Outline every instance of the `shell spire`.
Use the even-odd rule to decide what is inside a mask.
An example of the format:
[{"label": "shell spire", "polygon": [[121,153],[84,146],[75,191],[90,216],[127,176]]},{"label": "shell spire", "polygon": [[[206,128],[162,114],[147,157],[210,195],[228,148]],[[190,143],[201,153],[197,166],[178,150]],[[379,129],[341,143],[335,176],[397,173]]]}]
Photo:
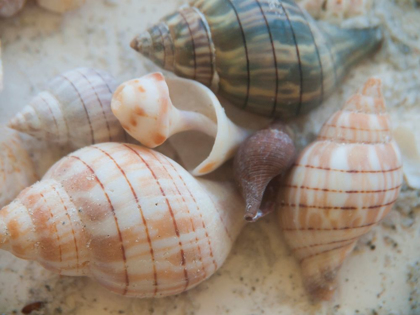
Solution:
[{"label": "shell spire", "polygon": [[118,121],[112,113],[110,103],[117,84],[114,78],[106,72],[90,68],[78,68],[61,74],[51,81],[46,90],[39,93],[14,117],[9,122],[9,127],[37,138],[62,145],[69,145],[74,148],[79,148],[96,143],[107,142],[128,142],[127,135]]},{"label": "shell spire", "polygon": [[60,160],[48,172],[41,181],[22,191],[15,200],[0,211],[0,247],[23,259],[38,261],[44,267],[54,272],[69,276],[89,276],[114,293],[132,297],[160,297],[182,293],[207,279],[223,264],[237,236],[244,225],[241,215],[242,201],[233,184],[223,183],[207,180],[197,180],[175,162],[161,154],[139,146],[114,143],[105,143],[81,149]]},{"label": "shell spire", "polygon": [[336,276],[343,262],[352,251],[358,239],[367,233],[387,215],[398,197],[402,182],[402,164],[399,149],[392,137],[389,116],[386,112],[379,79],[371,78],[357,94],[350,98],[342,110],[335,113],[324,125],[317,140],[306,148],[299,156],[284,182],[279,195],[279,221],[287,242],[300,263],[306,288],[313,297],[327,300],[331,299],[336,288]]},{"label": "shell spire", "polygon": [[185,78],[196,80],[203,84],[218,90],[222,96],[234,104],[246,110],[262,115],[286,118],[305,113],[318,106],[334,91],[350,67],[377,49],[382,41],[382,34],[378,28],[344,29],[325,23],[315,21],[292,0],[251,0],[247,1],[231,0],[194,0],[187,6],[182,6],[178,11],[165,17],[158,23],[136,37],[131,43],[131,47],[163,68]]}]

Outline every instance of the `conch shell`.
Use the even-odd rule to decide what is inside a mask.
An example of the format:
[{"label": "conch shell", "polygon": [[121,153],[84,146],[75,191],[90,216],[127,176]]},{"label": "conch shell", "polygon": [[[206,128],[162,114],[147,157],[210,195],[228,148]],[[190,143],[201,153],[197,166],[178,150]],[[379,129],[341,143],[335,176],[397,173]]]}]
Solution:
[{"label": "conch shell", "polygon": [[78,68],[71,71],[66,72],[53,79],[46,90],[40,93],[9,122],[9,127],[28,134],[40,139],[46,140],[61,145],[67,145],[75,148],[79,148],[96,143],[107,142],[128,142],[128,136],[112,113],[110,106],[112,95],[117,85],[115,79],[104,71],[88,68]]},{"label": "conch shell", "polygon": [[385,217],[398,197],[402,182],[402,169],[400,152],[392,136],[389,116],[386,112],[379,79],[370,78],[359,93],[350,98],[342,110],[335,113],[324,125],[316,141],[310,145],[301,153],[284,182],[284,187],[280,192],[278,200],[281,206],[278,210],[280,224],[287,242],[300,263],[306,288],[313,297],[327,300],[332,298],[336,285],[336,276],[343,262],[353,249],[358,239],[369,231]]},{"label": "conch shell", "polygon": [[22,9],[26,2],[26,0],[0,0],[0,17],[10,17],[14,15],[20,11]]},{"label": "conch shell", "polygon": [[218,88],[222,96],[243,109],[266,116],[292,117],[309,111],[323,102],[335,89],[338,84],[353,65],[377,49],[382,37],[379,29],[343,29],[324,23],[317,23],[292,0],[196,0],[164,18],[158,23],[136,37],[131,44],[132,48],[154,61],[157,65],[182,77],[196,80],[207,86]]},{"label": "conch shell", "polygon": [[0,248],[9,251],[19,258],[37,261],[46,268],[62,275],[75,276],[89,276],[113,292],[130,297],[161,297],[180,293],[192,288],[212,275],[223,263],[244,223],[241,219],[242,200],[231,184],[196,179],[176,163],[163,155],[146,148],[128,144],[106,143],[84,148],[62,159],[51,168],[41,181],[21,192],[14,202],[0,210]]},{"label": "conch shell", "polygon": [[[178,78],[169,78],[165,79],[161,73],[153,73],[140,78],[123,83],[115,92],[111,103],[112,111],[119,120],[124,129],[134,138],[147,147],[153,148],[162,144],[171,136],[182,131],[197,130],[216,138],[210,155],[191,172],[195,175],[203,175],[213,171],[234,155],[241,142],[249,136],[250,132],[237,126],[228,119],[222,106],[214,94],[206,87],[195,81]],[[177,106],[190,110],[179,110]],[[188,95],[188,101],[184,96]]]}]

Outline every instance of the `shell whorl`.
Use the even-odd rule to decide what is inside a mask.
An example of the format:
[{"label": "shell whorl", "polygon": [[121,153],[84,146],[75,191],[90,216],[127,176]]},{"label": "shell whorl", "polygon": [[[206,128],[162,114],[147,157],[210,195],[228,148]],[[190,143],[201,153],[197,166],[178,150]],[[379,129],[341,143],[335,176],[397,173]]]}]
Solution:
[{"label": "shell whorl", "polygon": [[9,127],[33,136],[63,145],[70,145],[75,148],[80,148],[92,144],[104,142],[122,142],[127,141],[127,135],[112,113],[110,105],[113,92],[117,85],[115,79],[106,72],[89,68],[78,68],[60,75],[51,81],[47,89],[33,98],[30,103],[9,122]]},{"label": "shell whorl", "polygon": [[324,125],[317,140],[306,148],[300,155],[285,180],[279,195],[279,222],[289,246],[301,264],[305,286],[312,296],[323,299],[330,299],[336,287],[335,279],[340,266],[353,249],[359,237],[371,230],[391,209],[398,196],[402,183],[401,157],[397,145],[390,135],[389,116],[386,114],[379,79],[369,79],[361,91],[350,99],[342,110],[333,115]]},{"label": "shell whorl", "polygon": [[88,275],[115,293],[135,297],[159,297],[180,293],[193,287],[210,276],[221,266],[242,226],[240,209],[243,205],[239,197],[226,185],[204,180],[198,181],[176,163],[161,154],[145,148],[127,144],[105,143],[84,148],[57,162],[41,181],[23,191],[16,200],[0,211],[0,247],[9,251],[20,258],[38,261],[45,267],[62,275],[79,276]]},{"label": "shell whorl", "polygon": [[0,0],[0,17],[10,17],[14,15],[20,11],[22,9],[26,2],[26,0]]},{"label": "shell whorl", "polygon": [[347,30],[325,24],[318,24],[292,0],[271,1],[267,0],[195,0],[188,6],[184,6],[133,40],[132,47],[153,61],[158,65],[183,77],[197,80],[208,86],[218,85],[220,94],[233,103],[247,110],[263,115],[288,117],[307,112],[320,104],[327,96],[331,94],[350,66],[377,48],[382,39],[377,29]]}]

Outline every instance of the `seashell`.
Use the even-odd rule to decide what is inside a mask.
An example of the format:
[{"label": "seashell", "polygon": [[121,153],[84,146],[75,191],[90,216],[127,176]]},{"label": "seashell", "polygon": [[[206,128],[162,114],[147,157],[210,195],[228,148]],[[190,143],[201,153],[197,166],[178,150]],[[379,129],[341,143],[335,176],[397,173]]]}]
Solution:
[{"label": "seashell", "polygon": [[222,265],[233,243],[244,223],[239,218],[243,204],[233,185],[201,179],[197,180],[176,163],[163,155],[146,148],[127,144],[105,143],[84,148],[62,159],[51,168],[41,181],[21,192],[17,199],[0,211],[0,247],[23,259],[36,261],[49,270],[68,276],[90,276],[112,292],[131,297],[160,297],[181,293],[195,286],[209,277]]},{"label": "seashell", "polygon": [[117,85],[113,77],[106,72],[89,68],[80,68],[64,73],[52,80],[46,90],[40,93],[9,122],[9,127],[33,136],[39,139],[44,139],[62,145],[69,145],[76,149],[92,144],[104,142],[127,142],[127,135],[112,113],[110,106],[113,92]]},{"label": "seashell", "polygon": [[419,139],[413,131],[413,130],[408,127],[404,126],[399,126],[393,130],[393,134],[396,141],[400,149],[402,155],[403,165],[403,171],[406,182],[409,187],[415,189],[420,189],[420,143]]},{"label": "seashell", "polygon": [[197,80],[205,85],[219,88],[220,94],[228,100],[244,109],[261,115],[272,116],[291,117],[305,113],[322,103],[325,98],[330,95],[351,67],[379,47],[382,37],[380,30],[376,28],[358,29],[342,29],[326,23],[317,23],[292,0],[195,0],[188,6],[183,6],[176,12],[164,18],[158,23],[136,37],[131,44],[132,48],[154,61],[157,65],[182,77]]},{"label": "seashell", "polygon": [[0,0],[0,17],[10,17],[14,15],[20,11],[22,9],[26,2],[26,0]]},{"label": "seashell", "polygon": [[316,141],[310,145],[300,154],[284,182],[284,188],[280,192],[278,201],[281,205],[279,212],[279,222],[290,248],[299,261],[302,268],[304,282],[308,292],[314,297],[327,300],[332,298],[336,285],[336,276],[345,258],[350,254],[359,238],[371,230],[391,209],[398,196],[402,182],[402,169],[400,152],[391,132],[389,115],[387,114],[381,90],[381,79],[370,78],[359,93],[350,98],[342,110],[335,113],[324,125]]},{"label": "seashell", "polygon": [[87,0],[37,0],[38,5],[53,12],[62,13],[73,10],[83,5],[86,1]]},{"label": "seashell", "polygon": [[289,169],[294,160],[296,152],[294,144],[287,131],[285,126],[279,122],[275,122],[267,128],[257,132],[242,143],[234,158],[234,174],[235,180],[246,202],[245,214],[244,218],[248,221],[254,222],[263,216],[268,214],[274,210],[275,194],[262,206],[263,197],[268,185],[274,178],[283,174]]},{"label": "seashell", "polygon": [[[178,78],[166,78],[160,73],[153,73],[140,78],[123,83],[115,92],[111,103],[112,111],[119,120],[126,131],[134,138],[147,147],[153,148],[162,144],[171,136],[182,131],[196,130],[216,138],[210,155],[192,171],[192,175],[204,175],[213,171],[233,156],[242,141],[248,137],[250,132],[237,126],[228,119],[222,106],[214,94],[206,87],[195,81]],[[191,104],[190,111],[177,109],[174,105],[187,107],[184,95],[188,95],[188,99]]]},{"label": "seashell", "polygon": [[343,19],[363,15],[367,15],[373,4],[373,0],[301,0],[303,1],[298,1],[299,5],[308,11],[313,17],[318,18],[336,18]]},{"label": "seashell", "polygon": [[38,178],[32,161],[22,142],[22,140],[17,132],[4,126],[0,126],[0,203],[0,207],[4,206],[15,198],[21,190],[36,182]]}]

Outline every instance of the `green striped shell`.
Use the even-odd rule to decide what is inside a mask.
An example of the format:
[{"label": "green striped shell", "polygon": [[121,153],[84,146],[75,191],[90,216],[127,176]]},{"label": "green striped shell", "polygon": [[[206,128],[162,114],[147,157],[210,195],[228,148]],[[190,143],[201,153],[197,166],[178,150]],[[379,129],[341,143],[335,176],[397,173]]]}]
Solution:
[{"label": "green striped shell", "polygon": [[291,117],[304,113],[321,104],[326,97],[331,94],[351,66],[377,48],[381,40],[380,32],[376,29],[343,29],[324,23],[316,22],[292,0],[195,0],[188,6],[184,6],[135,38],[131,46],[161,67],[183,77],[196,80],[208,86],[218,86],[221,95],[243,109],[266,116]]}]

